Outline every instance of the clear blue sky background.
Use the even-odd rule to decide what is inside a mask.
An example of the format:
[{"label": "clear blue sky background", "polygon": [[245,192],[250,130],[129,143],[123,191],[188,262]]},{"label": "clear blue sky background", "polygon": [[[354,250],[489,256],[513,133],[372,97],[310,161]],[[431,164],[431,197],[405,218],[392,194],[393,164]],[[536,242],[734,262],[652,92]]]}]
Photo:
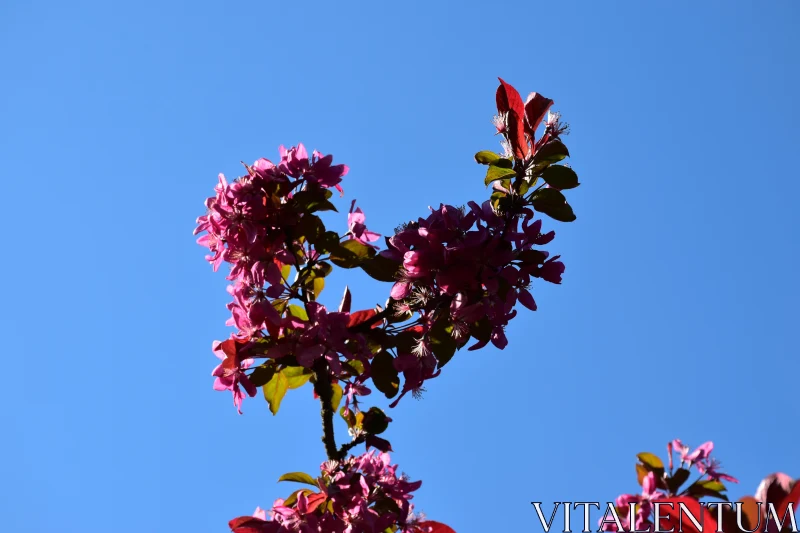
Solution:
[{"label": "clear blue sky background", "polygon": [[[498,147],[491,123],[498,75],[520,89],[550,96],[573,129],[567,140],[583,185],[569,196],[579,217],[574,224],[545,223],[558,233],[549,250],[563,255],[567,268],[563,286],[536,286],[538,313],[523,312],[509,329],[510,347],[459,354],[421,401],[401,401],[389,434],[403,470],[424,481],[417,507],[461,532],[541,531],[529,501],[607,500],[635,489],[634,454],[648,449],[663,454],[666,441],[678,436],[693,445],[712,438],[725,467],[743,481],[731,494],[753,493],[762,476],[779,469],[800,477],[798,450],[798,176],[799,2],[360,2],[47,2],[11,0],[0,5],[2,168],[5,261],[2,266],[2,334],[7,372],[0,392],[3,435],[0,445],[0,530],[27,533],[225,532],[227,520],[286,495],[295,487],[275,482],[284,471],[315,471],[323,459],[316,405],[308,388],[290,393],[279,416],[271,417],[261,397],[244,402],[245,416],[237,416],[228,393],[212,392],[212,341],[228,336],[224,274],[213,275],[191,233],[220,172],[238,176],[241,161],[275,157],[280,144],[306,143],[351,166],[340,208],[357,198],[372,229],[384,233],[440,202],[460,204],[487,196],[473,153]],[[351,273],[341,273],[327,295],[332,304],[348,282],[360,307],[385,301],[384,287]]]}]

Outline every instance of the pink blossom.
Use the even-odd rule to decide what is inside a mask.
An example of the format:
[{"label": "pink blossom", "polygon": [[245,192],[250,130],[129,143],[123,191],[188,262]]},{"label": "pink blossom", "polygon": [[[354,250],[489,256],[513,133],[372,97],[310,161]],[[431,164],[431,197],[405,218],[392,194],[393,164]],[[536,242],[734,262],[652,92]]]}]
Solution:
[{"label": "pink blossom", "polygon": [[370,242],[374,242],[380,238],[379,234],[367,230],[365,223],[365,216],[361,208],[355,208],[356,200],[353,199],[348,216],[348,231],[351,238],[377,249],[377,247],[369,244]]},{"label": "pink blossom", "polygon": [[680,457],[681,463],[686,463],[690,466],[706,459],[709,457],[713,449],[713,442],[709,441],[701,445],[696,449],[690,453],[690,448],[682,443],[681,439],[675,439],[672,443],[673,447]]}]

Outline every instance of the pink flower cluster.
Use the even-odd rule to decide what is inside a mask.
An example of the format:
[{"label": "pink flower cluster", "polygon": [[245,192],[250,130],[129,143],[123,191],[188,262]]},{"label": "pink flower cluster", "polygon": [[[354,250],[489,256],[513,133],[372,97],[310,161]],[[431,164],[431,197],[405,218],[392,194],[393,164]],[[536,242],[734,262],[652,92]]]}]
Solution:
[{"label": "pink flower cluster", "polygon": [[[551,242],[555,232],[541,233],[542,220],[533,221],[534,212],[526,207],[514,213],[498,214],[487,200],[482,206],[470,201],[468,210],[443,204],[426,218],[410,224],[388,240],[388,249],[381,252],[382,256],[402,263],[401,278],[392,286],[391,295],[399,312],[413,312],[421,314],[423,325],[413,358],[401,352],[399,359],[406,378],[405,392],[419,388],[424,380],[435,376],[436,358],[429,347],[436,341],[429,336],[435,321],[445,319],[452,327],[452,335],[459,346],[463,346],[472,334],[478,341],[468,349],[477,350],[491,342],[501,350],[507,345],[504,329],[517,312],[514,308],[517,302],[532,310],[537,308],[535,301],[528,289],[533,277],[560,284],[564,266],[557,256],[548,259],[548,253],[533,248]],[[486,334],[478,333],[483,328]]]},{"label": "pink flower cluster", "polygon": [[[226,341],[213,343],[213,351],[220,360],[213,372],[215,390],[230,391],[239,414],[245,396],[255,397],[259,386],[275,414],[285,393],[310,381],[322,405],[323,439],[329,460],[316,480],[302,473],[286,478],[313,484],[317,491],[301,490],[275,503],[269,513],[258,508],[254,516],[235,518],[229,525],[235,533],[315,532],[346,533],[454,533],[448,526],[413,516],[411,498],[421,484],[399,476],[389,460],[390,443],[379,437],[391,421],[378,407],[360,412],[357,397],[370,394],[367,379],[395,405],[409,392],[418,396],[425,382],[439,375],[444,365],[474,338],[470,351],[492,344],[502,350],[508,343],[504,330],[517,313],[517,302],[534,311],[538,308],[529,288],[534,278],[560,284],[565,264],[538,248],[553,241],[554,232],[542,233],[542,220],[536,220],[534,210],[562,222],[576,219],[561,191],[579,186],[576,173],[566,166],[551,166],[570,154],[557,137],[566,130],[549,110],[553,101],[533,93],[524,104],[515,89],[501,80],[497,93],[497,132],[503,135],[507,158],[486,150],[475,155],[476,162],[489,166],[484,182],[494,188],[490,201],[461,208],[443,204],[429,215],[398,229],[382,250],[375,244],[381,236],[367,228],[363,211],[351,202],[345,234],[329,231],[315,212],[337,210],[329,200],[349,170],[346,165],[332,165],[333,157],[314,152],[310,157],[302,144],[287,150],[282,145],[277,165],[264,158],[245,166],[246,174],[229,183],[221,173],[213,196],[206,200],[207,213],[197,219],[198,243],[210,249],[206,258],[217,271],[223,262],[231,265],[227,324],[237,329]],[[385,306],[352,312],[349,289],[335,312],[317,301],[332,267],[360,268],[375,279],[393,283]],[[333,429],[333,417],[343,398],[342,416],[347,422],[352,440],[338,449]],[[342,459],[360,443],[383,452]],[[699,462],[711,476],[718,464]],[[537,141],[536,130],[544,122],[544,133]],[[647,497],[656,494],[650,478]]]},{"label": "pink flower cluster", "polygon": [[412,493],[421,486],[421,481],[411,482],[403,475],[397,475],[397,465],[392,465],[388,453],[377,454],[373,451],[357,457],[352,456],[340,463],[328,462],[321,464],[321,475],[316,481],[319,493],[307,489],[298,491],[287,500],[277,499],[269,513],[258,508],[252,517],[240,517],[229,522],[233,533],[282,533],[287,532],[364,533],[379,533],[396,526],[398,533],[427,533],[435,531],[446,532],[435,522],[426,522],[413,514]]},{"label": "pink flower cluster", "polygon": [[311,248],[295,242],[290,236],[292,230],[306,213],[289,202],[300,191],[308,195],[332,187],[341,191],[340,182],[349,169],[344,165],[332,165],[332,155],[325,156],[315,151],[310,159],[304,146],[300,145],[289,149],[280,146],[281,161],[276,165],[263,157],[247,168],[248,173],[229,184],[221,173],[215,190],[216,195],[206,200],[207,214],[198,218],[195,234],[206,232],[197,242],[209,248],[211,254],[206,257],[216,271],[224,260],[233,266],[227,278],[235,283],[228,289],[234,300],[227,306],[233,315],[228,325],[235,325],[243,338],[249,337],[270,324],[275,325],[279,322],[279,314],[268,300],[283,295],[287,285],[281,274],[282,266],[297,264],[294,246],[299,247],[304,255],[314,255]]},{"label": "pink flower cluster", "polygon": [[719,469],[721,465],[719,461],[711,456],[714,447],[713,442],[709,441],[699,446],[698,448],[691,452],[689,447],[683,444],[680,439],[674,439],[668,446],[670,468],[672,468],[673,460],[673,450],[678,453],[680,460],[681,466],[694,467],[702,474],[715,481],[723,480],[735,483],[739,483],[737,479],[720,471]]}]

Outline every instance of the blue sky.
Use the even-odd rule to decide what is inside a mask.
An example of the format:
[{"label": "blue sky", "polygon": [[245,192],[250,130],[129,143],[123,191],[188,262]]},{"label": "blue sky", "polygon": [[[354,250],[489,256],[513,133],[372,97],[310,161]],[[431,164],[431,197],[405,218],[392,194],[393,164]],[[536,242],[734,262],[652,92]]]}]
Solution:
[{"label": "blue sky", "polygon": [[[798,174],[793,160],[800,138],[797,100],[800,4],[793,2],[369,2],[11,2],[0,5],[2,161],[6,259],[2,266],[2,331],[8,363],[0,410],[5,436],[0,445],[0,530],[30,533],[225,532],[227,520],[287,495],[293,487],[275,482],[284,471],[315,471],[323,458],[316,405],[308,388],[290,392],[277,418],[260,398],[246,401],[239,417],[228,394],[212,391],[213,340],[227,337],[225,275],[212,273],[191,233],[219,172],[238,176],[241,161],[276,157],[278,145],[302,142],[350,166],[341,212],[357,197],[371,228],[382,233],[442,202],[457,205],[487,196],[474,152],[499,148],[491,126],[497,77],[553,99],[573,131],[566,140],[583,185],[569,196],[579,218],[574,224],[545,223],[558,234],[549,248],[567,263],[563,286],[536,286],[539,311],[522,313],[508,329],[509,348],[459,354],[421,401],[402,400],[389,433],[403,471],[424,482],[415,501],[421,510],[461,532],[540,531],[531,501],[605,501],[635,489],[634,454],[647,450],[663,454],[666,441],[676,437],[693,444],[714,439],[722,464],[742,481],[731,494],[752,493],[763,476],[779,469],[800,477],[797,398]],[[349,272],[340,274],[326,296],[334,303],[347,282],[361,308],[385,301],[384,287]]]}]

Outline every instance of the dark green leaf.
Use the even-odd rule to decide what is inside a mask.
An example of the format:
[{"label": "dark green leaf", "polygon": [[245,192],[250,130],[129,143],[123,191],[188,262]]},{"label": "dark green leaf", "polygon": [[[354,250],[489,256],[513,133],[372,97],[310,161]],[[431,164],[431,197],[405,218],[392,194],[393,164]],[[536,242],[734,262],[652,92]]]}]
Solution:
[{"label": "dark green leaf", "polygon": [[394,344],[399,353],[411,353],[419,338],[419,334],[409,331],[404,331],[394,336]]},{"label": "dark green leaf", "polygon": [[[702,482],[691,485],[687,490],[687,494],[697,499],[704,497],[712,497],[721,499],[728,502],[728,497],[720,491],[725,489],[721,483],[712,481],[712,483],[716,483],[716,485],[704,486]],[[716,486],[722,486],[721,490],[717,489]]]},{"label": "dark green leaf", "polygon": [[488,185],[494,181],[510,177],[515,175],[517,173],[512,169],[491,165],[487,171],[485,179],[485,185],[489,186]]},{"label": "dark green leaf", "polygon": [[381,434],[388,428],[389,420],[385,413],[379,407],[371,407],[364,415],[362,426],[364,430],[368,433],[375,435]]},{"label": "dark green leaf", "polygon": [[377,255],[370,259],[366,259],[361,262],[359,266],[371,277],[379,281],[388,282],[393,282],[397,280],[396,276],[402,265],[399,263],[380,255]]},{"label": "dark green leaf", "polygon": [[336,232],[330,231],[325,231],[313,244],[315,245],[315,249],[321,253],[326,253],[331,251],[337,249],[339,245],[340,237]]},{"label": "dark green leaf", "polygon": [[293,201],[302,212],[311,213],[318,211],[337,211],[335,207],[329,200],[333,193],[329,189],[314,188],[296,193],[293,197]]},{"label": "dark green leaf", "polygon": [[470,328],[470,334],[477,340],[481,342],[489,342],[491,338],[492,327],[489,321],[485,316],[477,322],[473,324]]},{"label": "dark green leaf", "polygon": [[560,140],[551,140],[539,149],[534,156],[533,163],[535,167],[541,167],[558,162],[569,156],[569,153],[566,146]]},{"label": "dark green leaf", "polygon": [[536,192],[532,199],[533,208],[537,211],[545,214],[556,220],[564,222],[570,222],[577,219],[571,207],[567,202],[563,194],[557,190],[552,188],[543,188]]},{"label": "dark green leaf", "polygon": [[297,238],[303,237],[312,244],[316,244],[322,234],[324,233],[325,229],[324,225],[319,217],[309,214],[305,214],[294,227],[293,234]]},{"label": "dark green leaf", "polygon": [[343,268],[354,268],[360,265],[366,259],[374,257],[376,253],[374,249],[354,239],[350,239],[343,242],[331,250],[331,254],[330,259],[332,263]]},{"label": "dark green leaf", "polygon": [[261,387],[268,383],[271,380],[275,373],[274,365],[270,362],[255,368],[253,372],[248,377],[252,384],[256,387]]},{"label": "dark green leaf", "polygon": [[667,484],[669,489],[672,493],[676,494],[681,486],[686,482],[690,475],[690,470],[683,468],[679,468],[668,481]]},{"label": "dark green leaf", "polygon": [[376,388],[388,398],[394,397],[399,392],[399,375],[393,364],[394,359],[390,353],[386,351],[381,351],[375,355],[371,362],[371,376]]},{"label": "dark green leaf", "polygon": [[326,277],[331,273],[333,269],[332,265],[326,262],[322,261],[313,265],[308,274],[310,277],[317,278],[322,278]]},{"label": "dark green leaf", "polygon": [[288,481],[302,483],[310,485],[317,487],[317,483],[313,477],[308,474],[301,472],[291,472],[293,473],[288,473],[281,476],[278,481],[280,482],[284,481]]},{"label": "dark green leaf", "polygon": [[454,338],[452,337],[453,325],[444,320],[439,320],[430,331],[429,337],[431,344],[431,349],[437,360],[440,369],[451,360],[457,349],[457,344]]},{"label": "dark green leaf", "polygon": [[557,189],[563,190],[575,188],[579,185],[577,174],[570,168],[562,165],[553,165],[555,166],[550,166],[544,170],[541,176],[549,185]]}]

